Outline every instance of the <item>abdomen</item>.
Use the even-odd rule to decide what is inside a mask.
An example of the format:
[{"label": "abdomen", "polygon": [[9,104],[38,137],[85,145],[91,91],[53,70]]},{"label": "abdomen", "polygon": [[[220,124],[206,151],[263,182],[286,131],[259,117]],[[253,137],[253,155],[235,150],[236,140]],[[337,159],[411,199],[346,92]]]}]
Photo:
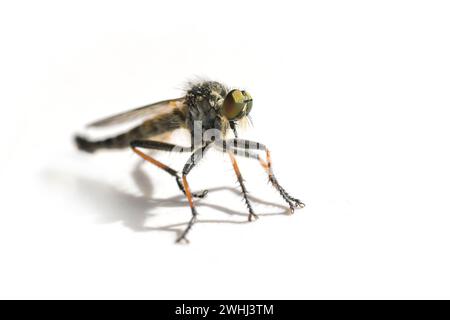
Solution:
[{"label": "abdomen", "polygon": [[100,149],[122,149],[130,146],[130,143],[135,140],[146,139],[166,133],[185,126],[186,118],[185,114],[180,110],[174,110],[173,112],[161,115],[146,121],[142,124],[126,132],[113,137],[101,140],[92,141],[81,136],[75,136],[75,142],[78,148],[83,151],[92,153]]}]

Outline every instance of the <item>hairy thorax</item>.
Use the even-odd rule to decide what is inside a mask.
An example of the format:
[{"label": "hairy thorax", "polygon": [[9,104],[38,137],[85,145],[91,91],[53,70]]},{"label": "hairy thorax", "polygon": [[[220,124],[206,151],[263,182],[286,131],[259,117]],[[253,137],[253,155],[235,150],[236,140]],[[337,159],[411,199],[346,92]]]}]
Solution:
[{"label": "hairy thorax", "polygon": [[193,133],[195,122],[201,122],[202,130],[216,129],[225,134],[227,127],[227,121],[221,113],[221,107],[228,91],[225,86],[217,82],[209,81],[194,84],[187,90],[185,104],[186,102],[187,111],[186,124],[189,130]]}]

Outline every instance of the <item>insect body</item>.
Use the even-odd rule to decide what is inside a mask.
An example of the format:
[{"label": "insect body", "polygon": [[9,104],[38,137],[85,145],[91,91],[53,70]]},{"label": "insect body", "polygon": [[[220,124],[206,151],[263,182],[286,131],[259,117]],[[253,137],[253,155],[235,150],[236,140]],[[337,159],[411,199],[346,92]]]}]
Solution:
[{"label": "insect body", "polygon": [[[257,160],[267,173],[270,182],[288,204],[292,213],[296,207],[305,207],[301,201],[291,196],[279,184],[273,173],[269,150],[263,144],[238,138],[237,127],[238,123],[245,120],[251,111],[254,101],[248,92],[236,89],[230,90],[219,82],[206,81],[201,83],[191,84],[184,97],[158,102],[94,122],[89,127],[102,127],[114,125],[137,119],[142,119],[142,123],[126,132],[104,140],[91,141],[81,136],[76,136],[75,141],[79,149],[88,152],[94,152],[101,149],[117,149],[130,147],[134,152],[147,161],[162,169],[174,177],[180,190],[186,195],[192,213],[192,217],[184,231],[177,241],[186,240],[186,236],[196,221],[197,212],[193,198],[203,198],[207,192],[195,193],[191,192],[187,178],[190,172],[208,150],[212,147],[228,154],[242,191],[242,194],[249,212],[249,221],[257,217],[248,198],[248,193],[237,163],[236,156],[241,156]],[[190,152],[191,156],[180,173],[141,151],[141,148],[172,152]],[[150,139],[165,133],[169,133],[178,128],[185,128],[190,132],[191,140],[191,145],[186,147]],[[232,139],[226,139],[227,134],[231,129],[236,137]],[[265,152],[265,157],[261,156],[259,151]]]}]

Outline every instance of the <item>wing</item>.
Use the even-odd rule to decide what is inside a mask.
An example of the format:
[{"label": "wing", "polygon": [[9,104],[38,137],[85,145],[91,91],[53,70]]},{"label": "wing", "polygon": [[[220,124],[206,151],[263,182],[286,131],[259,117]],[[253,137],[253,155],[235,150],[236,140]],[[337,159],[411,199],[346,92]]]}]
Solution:
[{"label": "wing", "polygon": [[184,97],[175,99],[171,99],[158,102],[141,107],[121,113],[99,120],[89,124],[88,123],[88,127],[94,128],[98,128],[121,124],[127,122],[137,120],[141,118],[147,120],[148,120],[160,114],[168,112],[175,108],[181,108]]}]

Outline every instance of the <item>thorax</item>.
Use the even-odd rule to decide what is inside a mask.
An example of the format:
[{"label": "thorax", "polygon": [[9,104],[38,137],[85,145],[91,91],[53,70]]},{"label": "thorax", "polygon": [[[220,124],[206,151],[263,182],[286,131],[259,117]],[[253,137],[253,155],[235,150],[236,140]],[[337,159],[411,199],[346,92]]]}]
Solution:
[{"label": "thorax", "polygon": [[186,93],[186,101],[187,113],[186,124],[189,130],[193,132],[195,126],[201,126],[203,131],[210,129],[216,129],[222,132],[226,131],[226,124],[221,113],[221,108],[224,99],[227,93],[227,88],[223,85],[217,82],[206,81],[192,86]]}]

